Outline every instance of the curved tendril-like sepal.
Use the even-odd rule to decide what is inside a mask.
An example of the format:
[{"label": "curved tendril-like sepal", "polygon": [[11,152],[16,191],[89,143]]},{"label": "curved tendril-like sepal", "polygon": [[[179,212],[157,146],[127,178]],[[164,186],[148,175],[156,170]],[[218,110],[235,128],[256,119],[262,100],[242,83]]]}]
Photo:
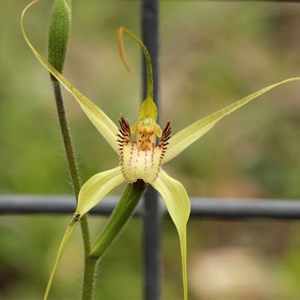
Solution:
[{"label": "curved tendril-like sepal", "polygon": [[211,129],[222,119],[226,116],[265,93],[277,87],[286,83],[300,80],[300,77],[294,77],[276,83],[263,88],[233,103],[216,112],[193,123],[170,138],[169,142],[168,149],[164,157],[163,162],[164,164],[174,158],[205,134]]},{"label": "curved tendril-like sepal", "polygon": [[120,54],[122,61],[126,68],[130,73],[131,69],[131,68],[127,58],[126,55],[123,38],[123,34],[127,35],[135,41],[141,48],[144,54],[146,60],[147,72],[147,97],[151,98],[152,100],[153,96],[153,75],[151,58],[149,53],[146,47],[142,41],[136,36],[124,27],[120,27],[118,31],[118,43]]},{"label": "curved tendril-like sepal", "polygon": [[108,116],[96,105],[75,88],[68,80],[51,65],[49,63],[33,46],[27,36],[25,31],[23,22],[26,11],[34,4],[39,0],[35,0],[27,5],[23,11],[21,17],[21,28],[23,36],[26,42],[33,53],[41,64],[63,85],[68,92],[70,92],[81,107],[86,115],[104,138],[117,154],[119,152],[118,148],[118,144],[116,138],[118,132],[118,128]]},{"label": "curved tendril-like sepal", "polygon": [[146,47],[142,41],[132,33],[122,26],[118,31],[118,43],[121,59],[127,70],[130,72],[131,68],[126,55],[123,38],[123,34],[125,34],[134,40],[141,48],[144,54],[146,62],[147,70],[147,93],[146,98],[143,102],[140,108],[138,119],[139,120],[149,117],[155,121],[157,121],[157,108],[153,100],[153,77],[152,64],[151,60],[150,55]]},{"label": "curved tendril-like sepal", "polygon": [[188,292],[187,269],[187,238],[186,236],[187,224],[190,213],[190,203],[189,198],[185,189],[182,184],[178,181],[170,177],[165,171],[161,170],[156,180],[152,185],[161,195],[164,201],[168,211],[174,223],[177,230],[179,236],[181,256],[182,258],[182,274],[183,278],[184,300],[188,300]]}]

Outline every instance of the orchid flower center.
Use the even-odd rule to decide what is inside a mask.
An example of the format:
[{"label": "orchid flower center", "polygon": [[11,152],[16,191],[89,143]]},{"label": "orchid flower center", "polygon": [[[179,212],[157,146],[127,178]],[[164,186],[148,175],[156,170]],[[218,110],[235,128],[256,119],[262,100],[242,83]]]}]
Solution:
[{"label": "orchid flower center", "polygon": [[[162,133],[158,124],[152,118],[146,118],[136,122],[131,129],[128,122],[122,116],[120,120],[120,127],[118,136],[118,140],[120,148],[120,164],[123,176],[127,181],[132,183],[141,178],[144,182],[153,183],[156,179],[161,168],[162,160],[167,148],[168,141],[171,135],[171,127],[169,121]],[[156,138],[161,135],[160,143],[156,144]],[[132,140],[132,136],[136,131],[136,138]]]}]

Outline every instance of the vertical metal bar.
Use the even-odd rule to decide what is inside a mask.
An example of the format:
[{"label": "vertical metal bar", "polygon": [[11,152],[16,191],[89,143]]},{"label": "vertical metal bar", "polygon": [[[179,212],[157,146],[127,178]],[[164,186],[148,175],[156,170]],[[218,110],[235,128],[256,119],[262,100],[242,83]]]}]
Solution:
[{"label": "vertical metal bar", "polygon": [[[160,232],[160,228],[162,215],[160,209],[158,196],[156,191],[151,186],[145,194],[144,207],[144,211],[145,213],[143,218],[144,224],[144,266],[145,270],[144,287],[144,300],[159,300],[161,297],[161,255]],[[154,100],[158,105],[158,33],[159,5],[158,0],[141,0],[141,13],[142,39],[148,50],[152,59],[152,63],[154,79]],[[146,95],[146,70],[145,61],[143,58],[143,100]]]}]

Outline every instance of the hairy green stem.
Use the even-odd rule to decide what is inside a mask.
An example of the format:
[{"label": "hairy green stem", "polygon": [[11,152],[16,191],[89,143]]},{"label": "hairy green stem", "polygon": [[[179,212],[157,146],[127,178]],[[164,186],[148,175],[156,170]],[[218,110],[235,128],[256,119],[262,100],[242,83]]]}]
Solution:
[{"label": "hairy green stem", "polygon": [[141,197],[148,186],[143,180],[139,180],[132,184],[128,184],[118,204],[114,210],[110,218],[100,234],[93,245],[89,257],[95,260],[101,259],[106,251],[118,235],[131,216],[139,201]]},{"label": "hairy green stem", "polygon": [[95,281],[97,273],[97,260],[94,259],[86,255],[85,260],[85,265],[84,278],[82,290],[82,300],[89,300],[93,299],[94,293]]},{"label": "hairy green stem", "polygon": [[[61,132],[63,139],[64,147],[68,164],[68,167],[75,195],[77,202],[78,195],[81,187],[81,183],[78,169],[77,165],[70,132],[65,109],[60,85],[58,81],[51,75],[51,79],[53,86],[56,103],[56,105],[59,121]],[[90,251],[91,247],[90,236],[87,218],[86,215],[81,218],[81,230],[83,239],[84,249],[85,262],[83,283],[82,294],[82,299],[87,300],[93,299],[92,298],[94,286],[95,270],[96,265],[94,261],[90,259],[88,255]]]},{"label": "hairy green stem", "polygon": [[77,165],[72,143],[71,138],[69,127],[65,110],[63,100],[61,89],[59,82],[51,75],[51,78],[55,95],[56,105],[59,121],[62,136],[66,155],[68,164],[68,167],[70,174],[75,195],[77,199],[81,186],[80,178]]}]

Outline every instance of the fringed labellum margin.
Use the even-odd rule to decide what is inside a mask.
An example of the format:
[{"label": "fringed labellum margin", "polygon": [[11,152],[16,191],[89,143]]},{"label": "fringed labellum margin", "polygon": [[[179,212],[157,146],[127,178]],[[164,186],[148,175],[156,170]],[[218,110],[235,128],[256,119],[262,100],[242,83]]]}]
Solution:
[{"label": "fringed labellum margin", "polygon": [[157,133],[156,126],[158,126],[154,121],[149,118],[139,121],[136,126],[136,139],[132,141],[132,134],[134,130],[130,129],[129,122],[122,117],[119,122],[120,126],[118,137],[118,140],[120,148],[120,164],[122,173],[126,181],[133,183],[140,179],[148,183],[153,183],[156,179],[160,171],[164,155],[167,150],[168,141],[171,136],[171,124],[169,121],[163,131],[159,144],[156,144]]}]

